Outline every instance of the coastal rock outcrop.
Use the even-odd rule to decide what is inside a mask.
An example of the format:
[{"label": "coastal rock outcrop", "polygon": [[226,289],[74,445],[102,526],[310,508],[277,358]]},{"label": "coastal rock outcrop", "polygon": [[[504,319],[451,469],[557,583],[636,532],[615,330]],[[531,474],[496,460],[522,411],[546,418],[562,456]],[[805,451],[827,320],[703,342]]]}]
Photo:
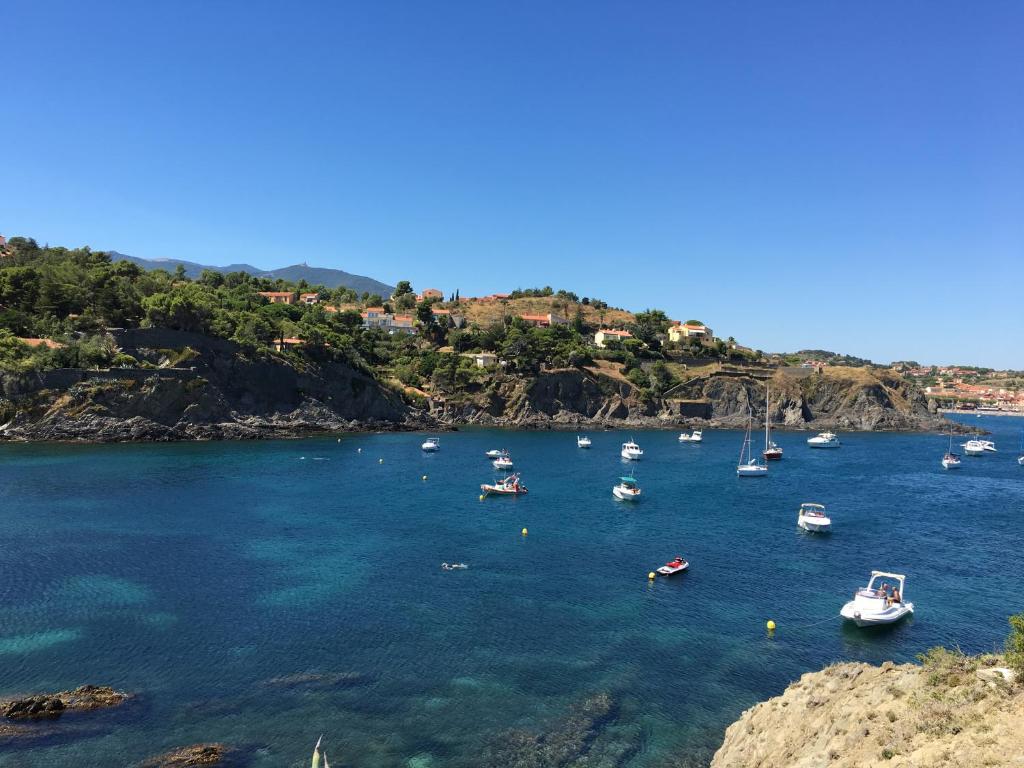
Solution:
[{"label": "coastal rock outcrop", "polygon": [[803,676],[781,695],[752,707],[727,729],[724,742],[714,757],[710,768],[865,768],[869,766],[890,766],[894,768],[973,768],[977,766],[1006,767],[1024,765],[1024,689],[991,672],[999,662],[996,657],[971,658],[946,651],[922,666],[887,662],[878,667],[860,663],[842,663]]},{"label": "coastal rock outcrop", "polygon": [[118,706],[124,703],[131,696],[107,686],[83,685],[73,690],[49,694],[38,694],[0,702],[0,715],[11,720],[26,720],[58,717],[66,711],[87,711]]},{"label": "coastal rock outcrop", "polygon": [[224,764],[231,751],[226,745],[219,743],[207,743],[194,745],[178,748],[164,754],[150,758],[137,765],[137,768],[199,768],[203,766],[218,766]]}]

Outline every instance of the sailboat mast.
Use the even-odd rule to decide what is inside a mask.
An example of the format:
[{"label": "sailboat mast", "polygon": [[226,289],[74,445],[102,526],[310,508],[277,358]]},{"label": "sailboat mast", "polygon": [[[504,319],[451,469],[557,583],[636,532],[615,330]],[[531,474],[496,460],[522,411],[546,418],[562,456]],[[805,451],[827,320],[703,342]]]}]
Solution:
[{"label": "sailboat mast", "polygon": [[766,413],[765,436],[765,451],[767,451],[769,447],[770,435],[770,422],[769,399],[769,389],[766,384]]}]

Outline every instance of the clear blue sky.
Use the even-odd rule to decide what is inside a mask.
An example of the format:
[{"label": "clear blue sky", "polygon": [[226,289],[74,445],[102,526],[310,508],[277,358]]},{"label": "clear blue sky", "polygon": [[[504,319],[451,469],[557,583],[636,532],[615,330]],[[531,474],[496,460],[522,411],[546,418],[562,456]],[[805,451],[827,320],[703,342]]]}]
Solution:
[{"label": "clear blue sky", "polygon": [[5,0],[0,51],[0,231],[46,242],[221,264],[244,261],[266,268],[302,261],[469,295],[549,284],[630,308],[659,307],[765,350],[826,348],[874,358],[1024,366],[1024,2],[986,2],[505,2],[64,2]]}]

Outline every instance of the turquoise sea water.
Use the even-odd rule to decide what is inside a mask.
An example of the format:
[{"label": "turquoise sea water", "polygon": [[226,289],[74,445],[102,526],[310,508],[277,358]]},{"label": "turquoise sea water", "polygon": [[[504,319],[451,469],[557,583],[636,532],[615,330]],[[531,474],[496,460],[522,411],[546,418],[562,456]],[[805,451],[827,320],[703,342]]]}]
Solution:
[{"label": "turquoise sea water", "polygon": [[[679,755],[707,760],[739,712],[803,674],[836,660],[905,660],[940,642],[978,653],[1001,645],[1008,613],[1024,610],[1024,570],[1021,566],[1024,469],[1015,462],[1021,419],[971,419],[993,432],[1001,453],[965,461],[959,473],[940,469],[945,440],[933,435],[847,434],[839,451],[811,451],[800,433],[778,433],[787,456],[763,479],[737,479],[733,471],[743,436],[735,431],[707,431],[702,445],[678,444],[675,432],[594,432],[592,450],[577,450],[573,434],[470,430],[443,435],[441,452],[421,453],[421,434],[381,434],[287,442],[96,446],[10,445],[0,447],[0,696],[101,682],[139,693],[130,707],[66,721],[76,729],[34,744],[0,746],[0,766],[126,765],[179,745],[215,740],[242,747],[249,766],[302,766],[321,732],[335,764],[353,766],[469,766],[498,733],[510,728],[542,728],[585,695],[607,690],[621,707],[614,727],[632,766],[661,766]],[[904,572],[917,614],[894,630],[860,631],[831,618],[873,567]],[[478,485],[494,476],[482,452],[496,446],[509,448],[531,492],[525,498],[478,500]],[[618,447],[631,435],[646,449],[646,460],[630,466],[646,494],[635,506],[613,501],[609,489],[624,469]],[[802,500],[827,503],[836,528],[831,536],[810,536],[795,529],[796,510]],[[649,584],[646,573],[679,553],[691,560],[691,572]],[[440,562],[465,561],[469,570],[443,572]],[[763,629],[768,617],[779,624],[771,640]],[[272,680],[297,675],[324,675],[314,680]]]}]

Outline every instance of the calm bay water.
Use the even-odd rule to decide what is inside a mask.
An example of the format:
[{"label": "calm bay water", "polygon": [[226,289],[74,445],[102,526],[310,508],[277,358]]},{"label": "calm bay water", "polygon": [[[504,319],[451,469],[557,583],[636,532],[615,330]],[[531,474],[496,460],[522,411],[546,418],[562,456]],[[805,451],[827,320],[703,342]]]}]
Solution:
[{"label": "calm bay water", "polygon": [[[678,444],[674,432],[595,432],[591,451],[578,450],[572,433],[468,431],[443,435],[441,453],[424,455],[420,435],[392,434],[270,443],[95,446],[0,446],[0,696],[101,682],[140,693],[131,707],[67,721],[89,731],[33,745],[0,747],[2,766],[127,765],[168,748],[205,740],[243,746],[253,767],[303,766],[320,732],[339,766],[468,766],[495,734],[512,727],[542,727],[585,695],[608,690],[620,704],[619,738],[631,744],[631,766],[660,766],[679,754],[709,758],[727,725],[746,707],[779,691],[801,674],[837,660],[905,660],[939,642],[979,653],[1001,645],[1009,613],[1024,610],[1021,560],[1024,471],[1015,461],[1022,419],[971,419],[993,432],[1001,453],[965,461],[959,473],[940,469],[945,439],[932,435],[847,434],[837,452],[806,448],[806,434],[778,433],[787,457],[763,479],[735,478],[741,433],[707,431],[703,445]],[[830,619],[873,567],[903,572],[918,615],[892,630],[863,631]],[[532,493],[523,498],[478,500],[478,484],[494,477],[483,451],[507,446]],[[624,469],[618,446],[632,434],[648,453],[633,469],[646,496],[633,507],[613,500],[609,490]],[[831,536],[802,535],[794,525],[801,501],[827,503],[835,529]],[[678,553],[691,560],[691,572],[648,584],[646,573]],[[331,678],[306,684],[272,679],[307,674]],[[440,562],[465,561],[469,570],[442,572]],[[780,626],[771,640],[762,629],[770,617]]]}]

